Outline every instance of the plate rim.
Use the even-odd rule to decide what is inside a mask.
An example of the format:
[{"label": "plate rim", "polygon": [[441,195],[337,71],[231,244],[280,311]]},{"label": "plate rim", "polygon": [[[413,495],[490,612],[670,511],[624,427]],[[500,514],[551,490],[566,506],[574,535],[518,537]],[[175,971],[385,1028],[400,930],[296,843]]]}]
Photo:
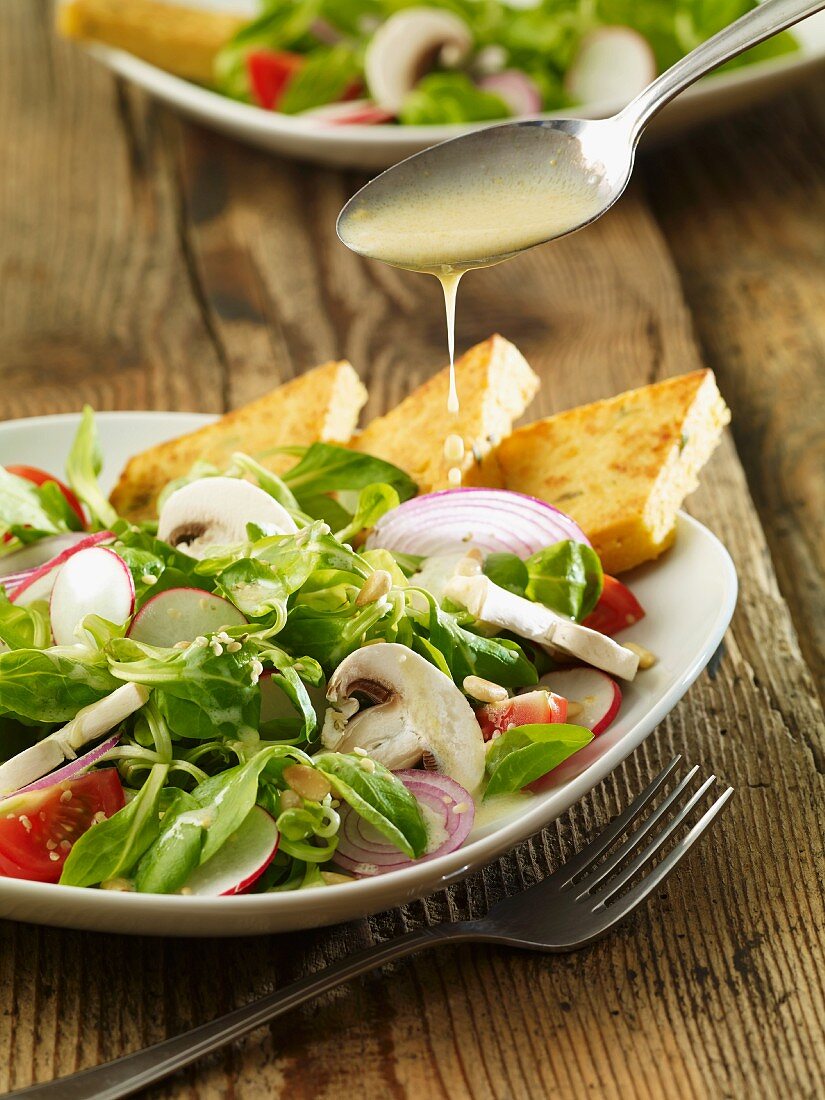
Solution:
[{"label": "plate rim", "polygon": [[[522,814],[452,853],[387,874],[337,885],[332,898],[327,887],[313,887],[294,892],[228,896],[218,898],[122,893],[0,877],[0,902],[36,905],[43,901],[52,911],[58,898],[86,910],[67,923],[71,927],[89,928],[94,920],[114,922],[118,913],[133,920],[144,914],[161,919],[176,915],[186,919],[227,914],[227,928],[221,932],[182,929],[176,934],[245,935],[251,930],[236,926],[245,917],[281,919],[299,918],[315,905],[318,926],[349,918],[336,915],[336,899],[349,902],[349,910],[376,911],[443,888],[467,874],[486,865],[545,828],[583,798],[616,769],[645,740],[685,694],[715,654],[734,613],[738,592],[738,580],[732,557],[718,537],[696,518],[680,511],[678,525],[692,529],[713,547],[722,582],[723,597],[705,635],[706,641],[687,664],[681,674],[625,735],[569,782],[583,789],[558,809],[547,812],[545,801],[529,808]],[[96,413],[101,422],[131,418],[208,423],[215,414],[168,411],[137,410]],[[46,424],[78,422],[80,413],[64,413],[0,421],[0,436],[17,425],[33,429]],[[388,903],[385,895],[392,886],[394,897]],[[169,934],[145,929],[144,934]],[[138,929],[123,927],[127,933]]]},{"label": "plate rim", "polygon": [[[261,136],[278,136],[320,140],[324,146],[343,148],[356,145],[378,148],[400,142],[434,144],[471,130],[502,123],[462,123],[428,126],[367,125],[325,126],[307,116],[290,116],[231,99],[211,89],[170,73],[126,51],[100,43],[86,42],[83,46],[89,54],[118,75],[179,108],[196,112],[198,116],[216,124],[237,126]],[[771,79],[787,72],[803,72],[825,60],[825,43],[810,46],[802,39],[797,52],[766,59],[738,69],[712,73],[687,89],[679,99],[696,101],[713,98],[714,94]],[[606,117],[625,107],[625,102],[601,101],[576,108],[545,112],[527,117],[538,119],[572,117],[591,118]],[[825,13],[816,13],[807,20],[820,20],[825,27]]]}]

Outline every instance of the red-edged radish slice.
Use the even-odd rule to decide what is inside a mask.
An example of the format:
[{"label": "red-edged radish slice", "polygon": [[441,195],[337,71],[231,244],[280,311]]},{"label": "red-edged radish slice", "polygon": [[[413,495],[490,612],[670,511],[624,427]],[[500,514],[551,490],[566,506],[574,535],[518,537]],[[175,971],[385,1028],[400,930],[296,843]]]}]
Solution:
[{"label": "red-edged radish slice", "polygon": [[506,70],[483,77],[478,81],[479,87],[498,96],[509,106],[515,116],[534,114],[541,110],[542,102],[540,91],[534,81],[521,70]]},{"label": "red-edged radish slice", "polygon": [[[8,596],[12,602],[25,606],[37,600],[49,599],[59,570],[69,559],[79,552],[101,545],[114,539],[114,534],[110,530],[89,535],[81,535],[74,541],[61,550],[54,556],[29,572],[19,584],[13,586],[6,577],[2,582],[7,585],[7,590],[13,589]],[[68,535],[55,538],[68,538]]]},{"label": "red-edged radish slice", "polygon": [[171,648],[178,642],[187,641],[232,627],[246,625],[247,619],[230,601],[197,588],[179,587],[164,591],[151,598],[138,612],[128,632],[128,636],[133,640],[154,646]]},{"label": "red-edged radish slice", "polygon": [[605,732],[620,709],[622,694],[618,684],[603,672],[587,668],[574,668],[547,673],[539,682],[551,691],[564,697],[568,703],[568,709],[575,710],[574,703],[582,708],[580,712],[572,714],[568,719],[571,723],[591,730],[595,736]]},{"label": "red-edged radish slice", "polygon": [[581,104],[608,103],[618,105],[627,103],[643,90],[657,76],[657,67],[654,54],[648,41],[636,31],[626,26],[611,26],[598,29],[585,36],[581,43],[578,53],[565,78],[564,89],[573,100]]},{"label": "red-edged radish slice", "polygon": [[242,823],[212,857],[198,867],[190,876],[181,892],[185,894],[214,897],[238,894],[250,888],[265,871],[277,853],[280,836],[273,817],[259,806],[254,806]]},{"label": "red-edged radish slice", "polygon": [[368,99],[359,99],[330,104],[304,112],[302,117],[310,118],[324,124],[333,126],[342,125],[372,125],[385,123],[391,121],[395,117],[392,112],[378,106]]},{"label": "red-edged radish slice", "polygon": [[95,614],[110,622],[120,625],[128,621],[134,610],[135,591],[131,573],[125,562],[112,549],[95,546],[74,553],[59,569],[51,594],[50,613],[53,637],[57,645],[74,645],[80,640],[75,632],[86,615]]},{"label": "red-edged radish slice", "polygon": [[475,810],[473,799],[463,787],[450,778],[439,773],[422,770],[403,770],[395,773],[417,800],[424,816],[430,838],[426,853],[414,861],[405,856],[381,834],[349,807],[342,808],[338,848],[333,858],[335,863],[361,877],[369,877],[430,860],[458,849],[466,840],[472,828]]},{"label": "red-edged radish slice", "polygon": [[47,537],[30,544],[7,556],[0,559],[0,582],[5,584],[9,578],[30,573],[49,562],[64,550],[74,547],[90,537],[87,533],[73,531]]}]

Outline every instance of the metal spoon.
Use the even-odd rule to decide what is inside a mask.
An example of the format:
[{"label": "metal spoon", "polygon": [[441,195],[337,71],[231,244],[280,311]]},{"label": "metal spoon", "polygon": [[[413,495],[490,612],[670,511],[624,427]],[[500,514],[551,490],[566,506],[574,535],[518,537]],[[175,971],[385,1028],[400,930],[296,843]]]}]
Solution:
[{"label": "metal spoon", "polygon": [[631,176],[637,142],[648,121],[676,95],[709,71],[755,45],[825,7],[825,0],[767,0],[694,49],[649,85],[617,115],[603,120],[562,119],[526,121],[485,128],[436,145],[397,164],[367,184],[344,206],[336,227],[341,241],[360,254],[406,268],[441,275],[494,264],[521,251],[574,231],[603,215],[622,194]]}]

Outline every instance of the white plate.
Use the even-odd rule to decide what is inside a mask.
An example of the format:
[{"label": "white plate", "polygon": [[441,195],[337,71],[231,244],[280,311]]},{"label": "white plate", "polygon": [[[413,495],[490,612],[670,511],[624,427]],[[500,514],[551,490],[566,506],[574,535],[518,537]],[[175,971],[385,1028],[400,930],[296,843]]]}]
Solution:
[{"label": "white plate", "polygon": [[[395,125],[361,126],[329,126],[307,117],[288,116],[238,102],[171,75],[127,53],[107,46],[89,46],[90,52],[114,72],[204,125],[256,146],[304,160],[330,165],[367,169],[382,168],[435,143],[477,127],[465,125],[403,127]],[[652,125],[651,134],[672,132],[759,101],[788,86],[825,59],[825,12],[811,17],[793,29],[801,46],[798,52],[706,78],[673,101]],[[624,104],[598,103],[573,111],[552,112],[543,117],[608,117]]]},{"label": "white plate", "polygon": [[[630,580],[648,615],[626,635],[651,649],[660,660],[626,689],[620,715],[612,727],[559,769],[557,786],[531,798],[517,811],[483,828],[459,851],[403,870],[349,884],[292,893],[254,895],[216,899],[107,892],[0,878],[0,917],[99,931],[182,936],[227,936],[287,931],[346,921],[404,903],[441,888],[488,863],[556,819],[613,770],[670,711],[713,656],[730,621],[736,601],[737,581],[733,563],[721,542],[695,519],[681,514],[676,545],[657,563],[637,569]],[[105,461],[104,482],[108,488],[128,457],[137,451],[208,422],[209,417],[187,414],[141,412],[100,414],[97,419]],[[75,415],[65,415],[0,423],[0,463],[35,464],[60,475],[78,419]]]}]

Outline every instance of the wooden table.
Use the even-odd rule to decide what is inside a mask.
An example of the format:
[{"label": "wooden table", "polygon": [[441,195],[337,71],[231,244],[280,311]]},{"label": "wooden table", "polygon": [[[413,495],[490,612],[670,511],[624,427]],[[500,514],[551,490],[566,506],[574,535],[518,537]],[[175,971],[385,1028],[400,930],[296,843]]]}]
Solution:
[{"label": "wooden table", "polygon": [[[310,1098],[663,1097],[814,1097],[825,1086],[822,843],[825,508],[825,82],[820,78],[761,113],[745,114],[643,155],[633,186],[614,212],[580,235],[466,280],[459,303],[458,341],[464,347],[497,329],[517,342],[545,382],[532,416],[705,364],[715,370],[735,419],[689,508],[728,544],[739,570],[742,594],[723,657],[627,764],[539,838],[449,892],[350,926],[279,938],[207,942],[103,937],[6,923],[0,925],[0,1089],[51,1078],[178,1032],[369,943],[416,925],[483,912],[490,899],[540,877],[604,822],[677,750],[733,783],[738,793],[722,824],[643,911],[600,945],[568,957],[542,957],[483,947],[442,950],[358,982],[191,1070],[153,1096]],[[187,125],[50,35],[47,6],[34,0],[6,0],[0,7],[0,417],[96,408],[223,410],[331,356],[348,356],[368,382],[373,415],[443,364],[443,315],[435,282],[359,261],[334,241],[334,217],[358,178],[285,163]]]}]

